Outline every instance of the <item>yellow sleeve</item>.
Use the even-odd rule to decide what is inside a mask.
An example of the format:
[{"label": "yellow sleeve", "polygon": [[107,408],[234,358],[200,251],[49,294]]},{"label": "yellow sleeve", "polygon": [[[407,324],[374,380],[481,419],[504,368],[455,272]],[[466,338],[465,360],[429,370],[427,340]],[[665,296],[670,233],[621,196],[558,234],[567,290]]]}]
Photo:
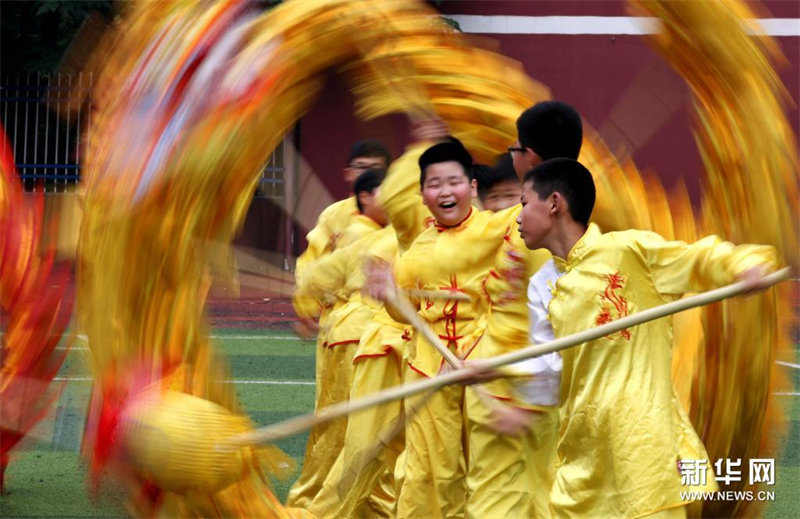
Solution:
[{"label": "yellow sleeve", "polygon": [[296,298],[311,298],[318,301],[323,299],[327,294],[331,294],[345,286],[347,278],[349,257],[354,253],[352,246],[339,249],[322,257],[315,262],[310,270],[297,285]]},{"label": "yellow sleeve", "polygon": [[657,234],[649,232],[637,232],[636,244],[644,253],[656,288],[661,294],[679,295],[689,292],[705,291],[735,282],[738,275],[753,266],[764,265],[767,271],[774,271],[780,263],[777,250],[771,246],[761,245],[736,245],[722,240],[716,236],[709,236],[691,244],[680,241],[668,241]]},{"label": "yellow sleeve", "polygon": [[407,291],[419,288],[416,283],[415,266],[417,255],[415,250],[410,253],[403,253],[398,256],[393,266],[393,272],[396,284],[398,289]]},{"label": "yellow sleeve", "polygon": [[379,191],[378,201],[383,207],[396,233],[400,250],[405,251],[419,234],[425,229],[427,219],[431,218],[431,214],[423,203],[420,192],[418,159],[430,144],[416,144],[409,147],[403,156],[393,162],[388,171]]},{"label": "yellow sleeve", "polygon": [[321,314],[322,314],[323,308],[322,304],[317,300],[313,298],[301,295],[302,294],[294,293],[292,300],[293,307],[297,316],[301,318],[315,320],[319,319]]},{"label": "yellow sleeve", "polygon": [[360,237],[348,245],[341,247],[317,260],[313,265],[310,271],[297,286],[296,293],[297,298],[312,298],[318,301],[324,300],[326,296],[343,290],[349,293],[355,290],[360,290],[364,281],[364,261],[369,257],[382,259],[390,263],[396,254],[396,241],[392,228],[387,228],[365,232],[362,228]]},{"label": "yellow sleeve", "polygon": [[[355,211],[354,201],[351,197],[330,205],[321,213],[314,228],[307,234],[308,248],[298,257],[295,268],[295,279],[298,286],[304,284],[304,279],[312,270],[312,265],[318,260],[334,249],[338,234],[337,230],[347,225]],[[296,291],[293,297],[293,304],[296,314],[302,318],[315,319],[319,317],[324,306],[315,298],[303,295],[302,291]]]},{"label": "yellow sleeve", "polygon": [[329,205],[319,216],[316,225],[306,236],[308,247],[297,259],[295,270],[295,274],[298,279],[307,273],[308,267],[325,254],[333,250],[339,233],[338,229],[345,229],[348,225],[356,208],[353,196]]}]

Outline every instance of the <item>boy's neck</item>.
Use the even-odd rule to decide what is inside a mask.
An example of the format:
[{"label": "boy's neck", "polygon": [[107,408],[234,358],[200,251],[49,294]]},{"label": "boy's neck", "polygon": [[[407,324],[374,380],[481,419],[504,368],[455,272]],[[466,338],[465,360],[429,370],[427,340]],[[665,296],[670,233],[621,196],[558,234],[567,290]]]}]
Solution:
[{"label": "boy's neck", "polygon": [[552,255],[567,260],[570,252],[575,245],[583,236],[586,233],[587,227],[580,223],[573,221],[564,221],[557,232],[553,233],[553,238],[551,242],[547,247]]}]

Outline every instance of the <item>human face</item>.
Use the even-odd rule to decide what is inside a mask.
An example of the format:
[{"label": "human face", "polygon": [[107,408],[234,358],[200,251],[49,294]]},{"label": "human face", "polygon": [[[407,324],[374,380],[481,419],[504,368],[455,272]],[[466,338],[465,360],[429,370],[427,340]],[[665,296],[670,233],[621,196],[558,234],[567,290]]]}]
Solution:
[{"label": "human face", "polygon": [[522,189],[519,182],[511,180],[497,183],[491,187],[485,197],[483,204],[484,208],[496,212],[513,206],[520,202],[520,198],[522,193]]},{"label": "human face", "polygon": [[470,181],[461,164],[455,161],[449,161],[427,165],[425,172],[425,179],[422,186],[422,196],[424,202],[439,224],[446,226],[455,226],[465,219],[471,209],[471,200],[476,194],[476,184],[474,180]]},{"label": "human face", "polygon": [[522,146],[518,140],[516,140],[513,146],[509,148],[510,155],[511,153],[514,169],[521,181],[527,172],[537,165],[542,162],[542,158],[530,148]]},{"label": "human face", "polygon": [[351,187],[357,178],[368,169],[373,168],[379,169],[382,168],[386,168],[387,165],[382,157],[355,157],[350,162],[347,167],[344,168],[343,175],[345,181],[349,183]]},{"label": "human face", "polygon": [[521,199],[522,209],[517,219],[519,226],[519,232],[521,237],[525,243],[527,248],[532,250],[541,248],[545,248],[545,241],[552,226],[551,215],[551,209],[552,205],[551,196],[542,201],[538,195],[532,188],[532,182],[525,182],[523,186]]}]

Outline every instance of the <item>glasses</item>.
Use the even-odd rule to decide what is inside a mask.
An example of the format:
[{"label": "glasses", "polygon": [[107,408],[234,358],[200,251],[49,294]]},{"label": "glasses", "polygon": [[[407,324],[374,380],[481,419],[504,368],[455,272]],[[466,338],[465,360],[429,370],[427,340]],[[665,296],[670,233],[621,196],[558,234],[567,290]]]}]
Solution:
[{"label": "glasses", "polygon": [[346,167],[349,169],[355,169],[364,170],[369,169],[373,167],[375,167],[375,165],[369,164],[370,165],[360,164],[350,164]]},{"label": "glasses", "polygon": [[522,147],[517,147],[511,146],[507,148],[508,153],[513,155],[514,152],[519,152],[521,153],[526,151],[526,148]]}]

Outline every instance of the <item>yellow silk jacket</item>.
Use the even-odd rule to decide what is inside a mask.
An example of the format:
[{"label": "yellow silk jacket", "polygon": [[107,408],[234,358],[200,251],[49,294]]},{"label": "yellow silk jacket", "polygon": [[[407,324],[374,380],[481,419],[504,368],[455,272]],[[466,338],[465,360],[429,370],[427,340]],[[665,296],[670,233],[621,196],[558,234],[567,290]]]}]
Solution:
[{"label": "yellow silk jacket", "polygon": [[524,242],[520,236],[516,220],[521,210],[521,204],[508,209],[508,226],[502,243],[498,248],[494,265],[485,281],[485,291],[490,303],[490,312],[487,322],[487,334],[492,337],[493,348],[489,350],[481,348],[482,356],[494,356],[529,345],[529,314],[527,306],[527,294],[529,279],[550,257],[549,252],[544,249],[532,251],[527,249]]},{"label": "yellow silk jacket", "polygon": [[392,259],[397,248],[394,232],[390,227],[383,227],[367,217],[359,215],[340,237],[338,249],[316,261],[297,289],[297,297],[307,298],[332,304],[332,308],[328,319],[324,345],[330,347],[345,342],[357,342],[361,334],[380,304],[368,298],[361,299],[361,290],[365,281],[363,264],[368,256]]},{"label": "yellow silk jacket", "polygon": [[[517,221],[522,205],[516,205],[508,210],[508,226],[502,243],[498,248],[494,264],[486,278],[484,289],[489,302],[485,333],[472,355],[473,358],[486,358],[506,353],[529,345],[529,331],[530,323],[527,296],[529,279],[550,257],[549,252],[543,249],[532,251],[527,248],[519,234]],[[513,389],[508,380],[502,379],[486,384],[488,391],[497,397],[513,400],[516,406],[529,408],[536,408],[516,399]]]},{"label": "yellow silk jacket", "polygon": [[[416,289],[460,292],[470,296],[471,302],[436,299],[423,299],[418,301],[419,314],[429,323],[448,348],[462,358],[467,358],[477,345],[485,328],[488,302],[484,288],[484,282],[489,271],[494,265],[497,254],[512,218],[513,208],[494,213],[473,208],[467,218],[454,228],[434,225],[422,232],[401,257],[394,268],[398,287],[408,290]],[[442,356],[423,337],[417,337],[415,351],[409,352],[408,361],[412,369],[426,376],[432,376],[436,374],[444,362]]]},{"label": "yellow silk jacket", "polygon": [[[309,273],[313,264],[320,258],[336,249],[338,240],[359,214],[354,195],[346,199],[334,203],[327,207],[318,217],[317,224],[307,235],[308,247],[297,259],[295,271],[296,283],[301,284],[305,275]],[[294,296],[293,304],[298,315],[302,317],[314,318],[319,317],[324,308],[316,299],[305,297]]]},{"label": "yellow silk jacket", "polygon": [[[671,378],[672,320],[664,317],[563,351],[560,428],[558,445],[559,467],[550,498],[555,517],[637,517],[688,503],[681,500],[680,491],[699,489],[681,485],[679,459],[705,460],[709,457],[677,399]],[[733,282],[738,274],[757,264],[777,265],[776,250],[766,246],[745,245],[736,247],[712,236],[691,244],[666,240],[654,233],[634,230],[602,234],[593,223],[565,259],[554,258],[557,268],[566,273],[557,281],[548,310],[555,337],[563,337],[677,299],[687,292],[702,291]],[[714,489],[716,484],[710,470],[705,489]]]}]

